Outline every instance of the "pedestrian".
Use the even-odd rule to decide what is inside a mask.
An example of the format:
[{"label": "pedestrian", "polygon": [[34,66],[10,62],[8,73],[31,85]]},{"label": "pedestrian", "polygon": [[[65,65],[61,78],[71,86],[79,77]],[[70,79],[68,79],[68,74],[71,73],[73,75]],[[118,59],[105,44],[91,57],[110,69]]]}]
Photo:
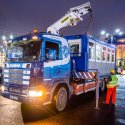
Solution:
[{"label": "pedestrian", "polygon": [[107,90],[105,104],[110,104],[110,99],[112,103],[114,106],[116,102],[116,88],[118,85],[118,79],[116,75],[115,74],[115,70],[111,69],[110,72],[110,76],[108,77],[107,84]]},{"label": "pedestrian", "polygon": [[121,69],[121,76],[123,76],[123,73],[124,69],[122,67]]},{"label": "pedestrian", "polygon": [[121,74],[121,68],[119,66],[117,69],[117,73],[120,74]]}]

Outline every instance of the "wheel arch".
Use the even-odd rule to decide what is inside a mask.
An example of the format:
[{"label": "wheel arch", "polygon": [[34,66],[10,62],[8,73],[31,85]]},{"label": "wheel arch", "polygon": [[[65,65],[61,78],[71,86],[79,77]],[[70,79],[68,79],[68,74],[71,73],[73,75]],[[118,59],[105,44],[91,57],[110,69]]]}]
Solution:
[{"label": "wheel arch", "polygon": [[70,87],[68,83],[64,82],[59,82],[55,83],[53,87],[52,88],[51,94],[52,92],[51,97],[51,103],[53,99],[53,98],[55,94],[59,88],[60,87],[64,86],[66,88],[68,95],[68,100],[71,96]]}]

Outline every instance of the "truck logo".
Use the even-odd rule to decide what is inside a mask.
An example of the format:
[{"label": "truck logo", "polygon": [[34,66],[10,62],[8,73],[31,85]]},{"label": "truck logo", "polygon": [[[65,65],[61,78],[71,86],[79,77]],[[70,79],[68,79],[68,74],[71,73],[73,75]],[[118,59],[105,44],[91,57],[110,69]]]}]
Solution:
[{"label": "truck logo", "polygon": [[19,68],[22,66],[19,64],[10,64],[9,68],[10,67],[11,67],[14,68],[12,67]]},{"label": "truck logo", "polygon": [[63,54],[65,58],[67,58],[69,53],[69,50],[67,46],[63,46],[63,47],[62,51],[63,49]]}]

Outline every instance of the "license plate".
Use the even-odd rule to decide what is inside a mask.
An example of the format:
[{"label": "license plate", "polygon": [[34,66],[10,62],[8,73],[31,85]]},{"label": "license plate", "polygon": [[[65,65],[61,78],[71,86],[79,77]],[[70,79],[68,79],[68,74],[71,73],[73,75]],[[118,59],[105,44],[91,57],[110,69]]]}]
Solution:
[{"label": "license plate", "polygon": [[10,95],[10,99],[12,99],[18,101],[18,97],[16,96]]}]

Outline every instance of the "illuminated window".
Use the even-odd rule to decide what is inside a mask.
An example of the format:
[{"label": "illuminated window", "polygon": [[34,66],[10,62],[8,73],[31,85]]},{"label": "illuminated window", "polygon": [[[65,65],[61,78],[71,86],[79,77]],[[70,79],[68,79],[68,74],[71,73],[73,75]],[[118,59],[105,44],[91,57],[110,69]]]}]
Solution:
[{"label": "illuminated window", "polygon": [[115,50],[112,50],[112,60],[111,58],[113,64],[115,61]]},{"label": "illuminated window", "polygon": [[96,61],[99,61],[100,63],[101,59],[101,45],[97,44],[96,47]]},{"label": "illuminated window", "polygon": [[94,61],[95,59],[95,54],[94,56],[95,52],[95,44],[93,42],[89,42],[89,59],[90,61]]},{"label": "illuminated window", "polygon": [[107,62],[111,62],[111,50],[112,49],[108,48],[107,55]]},{"label": "illuminated window", "polygon": [[107,51],[106,53],[106,47],[103,47],[102,52],[102,61],[105,62],[106,62],[106,55]]}]

